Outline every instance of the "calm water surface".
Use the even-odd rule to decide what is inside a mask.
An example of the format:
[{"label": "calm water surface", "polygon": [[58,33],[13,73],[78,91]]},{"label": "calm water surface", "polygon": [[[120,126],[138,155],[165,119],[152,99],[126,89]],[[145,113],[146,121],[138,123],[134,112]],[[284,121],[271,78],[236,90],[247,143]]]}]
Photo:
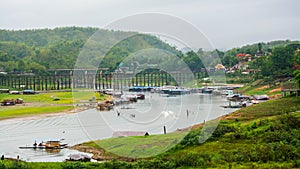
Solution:
[{"label": "calm water surface", "polygon": [[90,109],[79,113],[38,119],[13,119],[0,121],[0,153],[6,156],[16,158],[18,154],[22,160],[31,161],[62,161],[66,159],[69,154],[76,153],[74,150],[64,149],[56,151],[37,150],[27,149],[19,149],[18,146],[31,146],[36,139],[37,142],[52,139],[59,139],[64,138],[69,145],[73,145],[87,141],[98,139],[111,138],[114,132],[123,131],[137,131],[148,132],[151,134],[162,134],[164,125],[169,133],[170,132],[212,119],[234,111],[236,109],[225,109],[219,106],[227,104],[225,97],[211,95],[199,94],[193,94],[174,97],[163,97],[159,94],[155,93],[146,93],[146,100],[140,100],[136,103],[116,106],[112,111],[99,111],[95,109]]}]

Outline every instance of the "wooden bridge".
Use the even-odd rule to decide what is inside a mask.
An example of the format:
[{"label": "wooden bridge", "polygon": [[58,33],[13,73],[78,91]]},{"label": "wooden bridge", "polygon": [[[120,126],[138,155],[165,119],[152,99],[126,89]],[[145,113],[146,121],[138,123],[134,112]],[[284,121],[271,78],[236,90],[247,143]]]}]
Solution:
[{"label": "wooden bridge", "polygon": [[109,72],[105,71],[85,70],[67,70],[61,71],[56,71],[49,74],[51,75],[22,75],[12,74],[0,75],[0,86],[17,89],[29,89],[42,91],[45,90],[61,90],[75,88],[86,88],[98,90],[105,89],[110,89],[121,90],[126,87],[137,86],[152,86],[175,85],[180,85],[190,81],[194,79],[201,79],[207,76],[205,72],[199,72],[191,74],[179,72],[168,73],[163,71],[159,71],[155,73],[149,73],[141,72],[135,75],[133,72],[121,73]]}]

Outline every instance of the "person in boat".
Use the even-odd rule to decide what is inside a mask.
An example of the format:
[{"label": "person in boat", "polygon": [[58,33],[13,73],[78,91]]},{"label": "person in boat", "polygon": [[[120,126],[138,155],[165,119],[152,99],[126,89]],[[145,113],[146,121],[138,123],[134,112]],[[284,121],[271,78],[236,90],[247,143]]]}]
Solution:
[{"label": "person in boat", "polygon": [[36,140],[33,145],[35,149],[37,146]]}]

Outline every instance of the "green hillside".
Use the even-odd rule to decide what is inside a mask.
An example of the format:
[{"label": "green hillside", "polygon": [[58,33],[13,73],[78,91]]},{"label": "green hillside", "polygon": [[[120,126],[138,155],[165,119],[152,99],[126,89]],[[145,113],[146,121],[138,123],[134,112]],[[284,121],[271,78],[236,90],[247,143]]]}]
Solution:
[{"label": "green hillside", "polygon": [[[154,36],[143,34],[139,34],[132,32],[127,32],[107,30],[95,28],[67,27],[62,28],[48,29],[26,30],[11,31],[9,30],[0,30],[0,70],[10,73],[22,73],[24,72],[43,73],[50,69],[73,69],[80,52],[83,48],[91,50],[89,52],[92,59],[88,58],[89,63],[97,67],[99,63],[99,58],[103,59],[103,63],[101,63],[100,67],[105,67],[114,70],[123,58],[138,50],[149,48],[156,48],[166,50],[176,54],[178,51],[174,48],[163,42]],[[116,44],[106,53],[102,53],[101,51],[109,47],[107,43],[117,41],[123,37],[129,37]],[[90,40],[86,45],[87,41],[96,31],[101,40],[97,41]],[[98,47],[96,51],[92,49],[94,46]]]},{"label": "green hillside", "polygon": [[[113,72],[117,67],[121,65],[125,67],[136,67],[140,64],[147,64],[151,65],[160,64],[165,69],[169,70],[178,67],[179,63],[183,61],[189,68],[193,72],[198,72],[204,68],[213,68],[221,62],[228,70],[235,65],[240,64],[247,65],[246,70],[240,68],[232,74],[226,74],[228,83],[243,83],[267,77],[271,80],[283,77],[293,76],[293,71],[300,68],[300,41],[281,40],[269,42],[263,42],[252,44],[230,49],[226,51],[215,50],[211,51],[206,51],[202,50],[200,45],[198,51],[190,51],[183,53],[154,36],[146,34],[140,34],[133,32],[114,31],[88,27],[60,27],[62,28],[48,29],[16,30],[0,30],[0,71],[10,73],[28,73],[45,74],[50,69],[72,69],[78,60],[77,64],[80,63],[78,67],[95,68],[99,67],[108,68]],[[247,54],[251,55],[251,61],[236,56],[239,54]],[[132,61],[126,65],[124,62],[129,55]],[[172,55],[166,57],[162,51],[167,51]],[[243,75],[241,71],[249,71],[250,75]],[[152,50],[152,53],[144,49],[160,49],[161,51]],[[256,74],[250,71],[256,69]],[[138,53],[139,57],[132,57]],[[77,56],[82,56],[79,60]]]}]

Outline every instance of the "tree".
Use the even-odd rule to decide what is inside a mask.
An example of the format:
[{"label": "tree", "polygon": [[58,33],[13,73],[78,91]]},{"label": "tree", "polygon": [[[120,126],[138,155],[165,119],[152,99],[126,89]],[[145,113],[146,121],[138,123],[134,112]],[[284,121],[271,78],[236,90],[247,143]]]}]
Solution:
[{"label": "tree", "polygon": [[258,53],[262,53],[262,43],[258,43]]},{"label": "tree", "polygon": [[288,76],[292,74],[292,68],[294,63],[294,59],[293,55],[294,55],[294,49],[288,46],[284,47],[285,46],[280,46],[273,49],[272,54],[270,57],[270,66],[276,71],[272,72],[273,75],[277,75]]},{"label": "tree", "polygon": [[296,70],[292,73],[295,75],[295,79],[297,82],[299,89],[300,87],[300,70]]},{"label": "tree", "polygon": [[19,60],[17,65],[18,69],[20,72],[24,72],[26,68],[26,65],[24,61],[23,60]]},{"label": "tree", "polygon": [[200,70],[202,70],[200,69],[204,67],[204,66],[201,59],[199,57],[194,51],[191,51],[187,52],[183,59],[184,62],[188,65],[191,70],[191,71],[196,72]]}]

